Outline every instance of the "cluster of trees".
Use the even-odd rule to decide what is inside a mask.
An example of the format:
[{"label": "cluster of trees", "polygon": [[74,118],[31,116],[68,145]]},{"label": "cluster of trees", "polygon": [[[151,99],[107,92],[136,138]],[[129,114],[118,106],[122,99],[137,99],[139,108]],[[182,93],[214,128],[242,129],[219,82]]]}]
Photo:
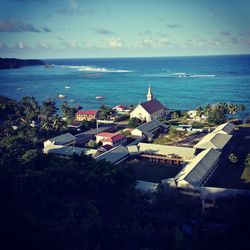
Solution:
[{"label": "cluster of trees", "polygon": [[128,122],[128,127],[131,128],[135,128],[141,125],[142,123],[142,122],[139,118],[133,117],[134,118],[130,118]]},{"label": "cluster of trees", "polygon": [[240,111],[244,111],[245,110],[245,106],[244,104],[236,105],[238,104],[228,103],[217,103],[219,104],[215,104],[211,105],[209,104],[204,107],[205,108],[199,107],[196,109],[196,113],[198,117],[200,117],[204,114],[207,118],[207,122],[212,123],[217,125],[222,123],[225,122],[226,118],[226,115],[230,115],[232,117],[231,118]]},{"label": "cluster of trees", "polygon": [[99,119],[104,120],[109,120],[111,116],[113,116],[115,112],[114,111],[112,108],[105,105],[103,105],[100,107],[99,118]]},{"label": "cluster of trees", "polygon": [[182,250],[191,249],[197,250],[210,249],[235,249],[240,242],[242,250],[248,249],[249,240],[247,236],[249,221],[248,210],[250,202],[238,200],[234,202],[228,201],[221,202],[220,207],[201,215],[200,201],[180,194],[174,191],[166,193],[158,192],[152,203],[148,202],[148,195],[139,193],[135,188],[135,179],[132,169],[128,167],[113,166],[106,162],[98,162],[87,156],[75,156],[71,159],[65,160],[42,154],[38,149],[31,149],[18,158],[9,157],[0,163],[0,193],[1,197],[0,216],[0,222],[1,244],[7,249],[58,249],[62,250],[79,249],[115,249],[119,250],[136,249]]}]

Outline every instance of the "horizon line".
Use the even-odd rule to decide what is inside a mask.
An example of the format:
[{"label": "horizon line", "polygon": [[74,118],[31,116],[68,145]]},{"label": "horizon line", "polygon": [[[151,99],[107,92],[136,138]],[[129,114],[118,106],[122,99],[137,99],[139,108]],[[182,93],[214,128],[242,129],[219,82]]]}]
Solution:
[{"label": "horizon line", "polygon": [[210,55],[206,54],[194,55],[173,55],[155,56],[126,56],[116,57],[118,56],[110,57],[63,57],[55,58],[57,57],[43,58],[35,58],[37,57],[31,58],[32,57],[26,58],[8,57],[1,57],[0,55],[0,58],[5,59],[28,59],[32,60],[33,59],[48,60],[52,60],[71,59],[127,59],[132,58],[130,59],[149,58],[163,58],[188,57],[207,57],[226,56],[250,56],[250,53],[240,53],[238,54],[214,54]]}]

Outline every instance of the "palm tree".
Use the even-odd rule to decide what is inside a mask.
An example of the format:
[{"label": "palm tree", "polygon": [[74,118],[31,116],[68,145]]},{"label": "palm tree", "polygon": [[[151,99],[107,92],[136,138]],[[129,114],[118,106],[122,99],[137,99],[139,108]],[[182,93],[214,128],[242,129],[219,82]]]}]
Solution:
[{"label": "palm tree", "polygon": [[212,105],[208,104],[204,107],[204,113],[208,118],[210,111],[211,113],[211,106]]},{"label": "palm tree", "polygon": [[227,105],[227,108],[228,112],[231,116],[232,119],[233,117],[233,115],[237,113],[239,110],[238,106],[234,104],[231,103]]},{"label": "palm tree", "polygon": [[203,107],[198,107],[196,110],[196,116],[200,118],[201,118],[203,109],[201,108]]}]

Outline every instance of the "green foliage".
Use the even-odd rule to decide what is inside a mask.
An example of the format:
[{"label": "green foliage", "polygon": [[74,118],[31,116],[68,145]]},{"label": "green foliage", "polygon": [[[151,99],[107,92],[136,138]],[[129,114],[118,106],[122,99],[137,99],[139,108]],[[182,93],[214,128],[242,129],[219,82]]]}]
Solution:
[{"label": "green foliage", "polygon": [[41,111],[40,107],[38,103],[35,99],[34,97],[23,97],[21,101],[21,106],[22,104],[24,114],[27,119],[31,122],[32,120],[36,120]]},{"label": "green foliage", "polygon": [[100,107],[99,118],[99,119],[104,120],[109,120],[112,115],[114,114],[114,110],[111,108],[107,106],[103,105]]},{"label": "green foliage", "polygon": [[172,126],[170,126],[167,135],[159,135],[159,137],[155,139],[153,143],[156,144],[163,144],[161,145],[172,144],[176,142],[176,141],[182,138],[186,135],[186,132],[184,131],[178,131]]},{"label": "green foliage", "polygon": [[171,119],[177,119],[181,117],[182,115],[181,111],[175,111],[171,113]]},{"label": "green foliage", "polygon": [[197,116],[200,117],[204,114],[207,118],[207,122],[217,125],[221,124],[226,121],[226,116],[228,113],[232,117],[240,111],[244,111],[245,110],[245,106],[244,104],[236,105],[238,104],[228,103],[217,103],[219,104],[215,104],[211,105],[209,104],[204,107],[205,108],[199,107],[196,109],[197,113]]},{"label": "green foliage", "polygon": [[126,114],[118,116],[115,120],[116,122],[123,121],[129,119],[129,116]]},{"label": "green foliage", "polygon": [[19,118],[20,118],[22,111],[21,105],[16,101],[6,97],[2,96],[0,96],[0,121],[3,120],[8,120],[13,121]]},{"label": "green foliage", "polygon": [[95,140],[90,140],[87,144],[88,147],[91,148],[96,148],[100,145],[98,144],[97,144]]},{"label": "green foliage", "polygon": [[68,123],[72,123],[74,121],[76,112],[77,112],[77,108],[76,107],[72,107],[68,105],[67,101],[64,101],[62,105],[61,104],[61,109],[63,116],[67,119]]},{"label": "green foliage", "polygon": [[139,119],[135,117],[131,118],[130,118],[128,123],[128,127],[131,128],[135,128],[142,124],[142,121]]},{"label": "green foliage", "polygon": [[55,101],[53,100],[55,99],[49,98],[43,102],[41,111],[41,115],[42,115],[47,119],[51,118],[52,117],[56,114],[57,110]]},{"label": "green foliage", "polygon": [[94,128],[96,128],[96,120],[93,120],[89,121],[86,120],[82,121],[82,123],[81,127],[82,131],[84,131]]},{"label": "green foliage", "polygon": [[231,153],[228,157],[229,161],[234,164],[238,163],[238,158],[235,154]]}]

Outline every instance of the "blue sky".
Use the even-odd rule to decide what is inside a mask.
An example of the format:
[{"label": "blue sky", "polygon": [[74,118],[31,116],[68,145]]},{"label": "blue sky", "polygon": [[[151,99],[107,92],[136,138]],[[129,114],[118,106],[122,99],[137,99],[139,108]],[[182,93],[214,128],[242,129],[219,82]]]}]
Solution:
[{"label": "blue sky", "polygon": [[124,1],[118,0],[9,0],[1,0],[0,17],[0,57],[39,58],[68,58],[103,57],[125,57],[203,55],[232,54],[250,54],[250,0],[244,0],[128,0]]}]

